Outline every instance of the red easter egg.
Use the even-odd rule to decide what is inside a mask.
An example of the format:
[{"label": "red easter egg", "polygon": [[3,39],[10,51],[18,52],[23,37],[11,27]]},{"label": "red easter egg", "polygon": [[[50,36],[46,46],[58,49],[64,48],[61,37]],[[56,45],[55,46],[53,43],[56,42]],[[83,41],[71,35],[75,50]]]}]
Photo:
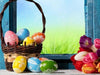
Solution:
[{"label": "red easter egg", "polygon": [[32,34],[32,37],[37,44],[38,42],[38,44],[43,42],[45,39],[45,34],[40,32],[37,33],[36,32],[33,36]]}]

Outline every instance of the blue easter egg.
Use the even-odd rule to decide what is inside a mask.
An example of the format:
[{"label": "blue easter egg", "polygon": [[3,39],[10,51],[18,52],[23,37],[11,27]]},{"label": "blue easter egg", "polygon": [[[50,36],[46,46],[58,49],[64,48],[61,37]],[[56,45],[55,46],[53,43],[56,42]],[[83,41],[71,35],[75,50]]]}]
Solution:
[{"label": "blue easter egg", "polygon": [[31,57],[33,58],[29,58],[27,64],[27,68],[32,72],[40,72],[41,71],[40,68],[41,61],[37,58],[35,57]]},{"label": "blue easter egg", "polygon": [[25,28],[20,30],[15,34],[18,36],[20,42],[21,41],[22,42],[25,38],[29,36],[29,34],[30,34],[28,29]]}]

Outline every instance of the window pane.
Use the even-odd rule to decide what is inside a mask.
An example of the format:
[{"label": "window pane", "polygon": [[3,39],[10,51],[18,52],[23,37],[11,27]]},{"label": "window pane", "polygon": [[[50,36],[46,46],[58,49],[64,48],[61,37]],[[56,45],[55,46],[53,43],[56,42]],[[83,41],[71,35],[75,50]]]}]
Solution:
[{"label": "window pane", "polygon": [[[79,42],[80,36],[84,35],[85,34],[85,30],[84,13],[84,0],[34,0],[37,2],[42,6],[43,10],[47,20],[46,25],[46,38],[44,42],[43,43],[43,49],[41,53],[42,54],[72,54],[77,52],[79,47]],[[42,20],[41,15],[37,8],[36,7],[33,3],[27,2],[24,0],[18,0],[17,5],[17,32],[20,29],[25,28],[29,29],[30,33],[30,36],[37,32],[41,32],[42,30]]]}]

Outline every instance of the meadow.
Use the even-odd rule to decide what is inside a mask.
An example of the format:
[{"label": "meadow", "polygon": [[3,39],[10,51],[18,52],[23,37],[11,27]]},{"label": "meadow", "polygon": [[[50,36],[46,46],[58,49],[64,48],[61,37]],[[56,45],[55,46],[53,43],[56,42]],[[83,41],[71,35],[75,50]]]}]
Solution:
[{"label": "meadow", "polygon": [[43,43],[43,49],[41,53],[42,54],[72,54],[77,53],[77,52],[79,49],[79,40],[81,36],[85,34],[85,28],[80,29],[78,28],[64,28],[66,29],[58,30],[56,29],[55,31],[51,30],[53,31],[49,33],[47,31],[46,36],[46,38],[44,42]]}]

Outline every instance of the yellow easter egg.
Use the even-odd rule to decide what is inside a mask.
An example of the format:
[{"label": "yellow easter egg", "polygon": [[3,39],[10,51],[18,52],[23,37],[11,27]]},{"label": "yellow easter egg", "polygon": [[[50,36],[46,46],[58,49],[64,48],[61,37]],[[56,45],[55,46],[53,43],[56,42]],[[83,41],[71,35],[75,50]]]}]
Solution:
[{"label": "yellow easter egg", "polygon": [[23,56],[20,56],[16,57],[16,58],[13,62],[13,66],[12,64],[13,68],[13,71],[17,73],[20,73],[24,71],[26,67],[27,61],[26,63],[26,58]]},{"label": "yellow easter egg", "polygon": [[26,46],[32,45],[34,41],[35,40],[30,37],[26,37],[23,42],[23,46],[25,46],[25,42],[26,42]]}]

